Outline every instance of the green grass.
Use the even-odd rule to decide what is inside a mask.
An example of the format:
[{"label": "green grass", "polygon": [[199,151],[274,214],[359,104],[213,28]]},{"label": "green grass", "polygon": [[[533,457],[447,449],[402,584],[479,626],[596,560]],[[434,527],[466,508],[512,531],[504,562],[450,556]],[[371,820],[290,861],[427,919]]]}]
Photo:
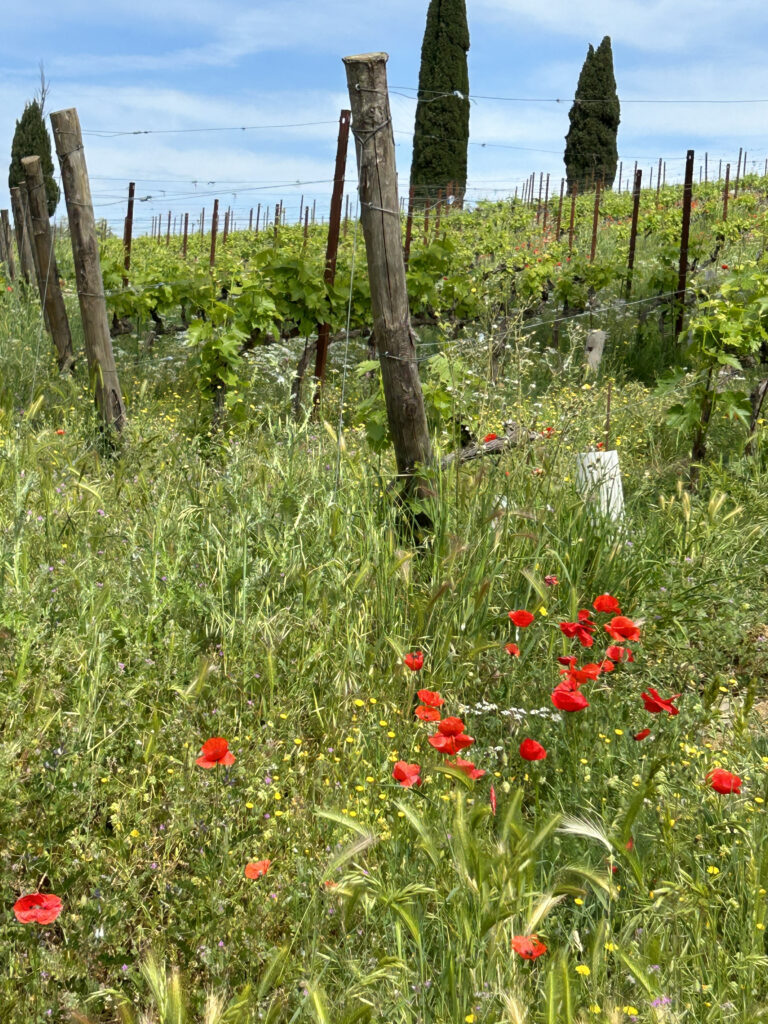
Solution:
[{"label": "green grass", "polygon": [[[718,423],[696,494],[685,490],[687,442],[665,428],[661,402],[626,370],[642,360],[633,323],[618,321],[612,377],[612,438],[621,456],[628,513],[621,530],[594,523],[575,489],[575,455],[603,439],[607,378],[584,380],[579,362],[516,340],[496,386],[487,382],[487,347],[468,353],[454,393],[457,412],[469,406],[479,437],[509,418],[555,434],[435,479],[434,535],[418,549],[408,545],[386,493],[392,460],[369,451],[362,427],[347,427],[337,447],[339,351],[321,422],[291,423],[286,396],[296,353],[276,346],[255,352],[247,422],[213,433],[180,346],[166,338],[154,353],[125,338],[117,357],[130,417],[125,442],[110,453],[100,445],[83,379],[59,381],[32,306],[15,292],[0,304],[3,378],[0,388],[0,706],[4,739],[0,749],[1,1019],[11,1022],[65,1021],[72,1011],[106,1024],[126,1000],[158,1021],[209,1020],[424,1022],[750,1021],[768,1018],[766,945],[768,746],[762,724],[768,666],[766,543],[768,482],[764,428],[751,461],[740,456],[743,438],[734,425]],[[559,719],[550,701],[563,653],[593,658],[556,628],[608,591],[643,628],[634,663],[583,687],[591,707]],[[446,714],[462,714],[476,742],[467,755],[488,774],[475,784],[446,770],[412,711],[419,684],[442,692]],[[39,890],[61,895],[65,910],[51,926],[19,925],[11,910],[18,895]],[[237,759],[232,768],[204,771],[194,763],[204,739],[225,736]],[[679,697],[679,717],[650,716],[638,696],[650,686]],[[742,796],[715,795],[705,777],[718,764],[744,778]],[[519,634],[520,659],[505,654],[514,608],[530,608],[537,620]],[[530,963],[511,952],[510,939],[536,931],[549,951]],[[423,786],[405,791],[390,775],[398,758],[422,765]],[[528,765],[516,751],[527,734],[547,747],[548,759]],[[426,653],[419,680],[402,665],[406,651]],[[368,383],[349,379],[347,423]],[[248,860],[273,860],[264,879],[244,878]],[[631,739],[645,725],[653,738]]]}]

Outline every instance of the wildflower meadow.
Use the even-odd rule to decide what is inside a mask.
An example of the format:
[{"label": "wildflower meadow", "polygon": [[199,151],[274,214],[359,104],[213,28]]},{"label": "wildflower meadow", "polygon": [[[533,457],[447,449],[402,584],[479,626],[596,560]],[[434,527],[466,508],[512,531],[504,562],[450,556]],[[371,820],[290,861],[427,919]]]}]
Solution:
[{"label": "wildflower meadow", "polygon": [[[59,377],[32,295],[17,283],[0,297],[0,698],[3,741],[0,747],[0,1020],[9,1024],[183,1024],[295,1024],[532,1024],[768,1021],[768,459],[762,417],[746,454],[743,422],[726,403],[707,425],[708,453],[691,481],[689,429],[669,415],[670,400],[684,403],[699,378],[682,364],[670,324],[611,305],[607,351],[598,373],[584,365],[585,321],[568,322],[553,340],[496,305],[488,263],[444,251],[475,309],[471,329],[440,311],[423,333],[423,377],[437,452],[453,451],[458,420],[485,446],[506,435],[510,421],[526,428],[522,443],[435,471],[426,497],[431,529],[415,534],[390,496],[393,463],[382,428],[379,382],[362,340],[333,345],[323,402],[295,419],[289,393],[301,342],[285,338],[252,350],[238,367],[238,416],[214,419],[182,326],[148,344],[140,329],[114,341],[129,417],[123,439],[111,444],[97,428],[85,372]],[[765,197],[745,189],[743,232],[720,243],[717,272],[734,304],[761,266]],[[577,455],[610,449],[620,457],[625,511],[616,519],[600,515],[577,485]],[[464,244],[494,223],[495,259],[512,259],[526,241],[498,206],[452,214]],[[659,260],[653,231],[639,251],[637,277],[650,295]],[[68,305],[76,306],[64,252],[60,260]],[[546,271],[532,254],[517,279]],[[546,274],[567,261],[555,253]]]}]

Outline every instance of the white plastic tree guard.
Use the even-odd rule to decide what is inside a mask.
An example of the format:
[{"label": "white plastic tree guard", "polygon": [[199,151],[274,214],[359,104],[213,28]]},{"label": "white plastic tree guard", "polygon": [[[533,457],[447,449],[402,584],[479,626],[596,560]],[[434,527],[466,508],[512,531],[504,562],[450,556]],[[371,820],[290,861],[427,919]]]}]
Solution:
[{"label": "white plastic tree guard", "polygon": [[616,450],[581,453],[577,455],[577,469],[576,480],[577,488],[587,504],[593,508],[593,519],[608,519],[616,521],[623,518],[624,508],[623,489],[618,454]]}]

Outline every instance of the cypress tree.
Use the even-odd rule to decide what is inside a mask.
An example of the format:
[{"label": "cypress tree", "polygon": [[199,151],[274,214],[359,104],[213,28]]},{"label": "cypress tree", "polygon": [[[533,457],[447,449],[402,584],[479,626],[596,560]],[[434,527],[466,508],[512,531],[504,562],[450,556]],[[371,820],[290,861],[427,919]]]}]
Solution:
[{"label": "cypress tree", "polygon": [[618,160],[617,133],[620,120],[620,106],[615,82],[610,36],[605,36],[596,51],[591,44],[578,81],[574,102],[569,113],[570,127],[566,140],[564,159],[569,193],[573,191],[575,184],[581,192],[601,181],[603,188],[611,188],[615,178]]},{"label": "cypress tree", "polygon": [[467,151],[469,135],[469,86],[467,58],[470,43],[465,0],[430,0],[422,46],[410,182],[419,203],[453,183],[453,193],[460,203],[464,194],[467,176]]},{"label": "cypress tree", "polygon": [[22,158],[35,155],[40,157],[44,179],[49,217],[53,215],[59,199],[59,188],[53,176],[53,165],[51,151],[51,141],[43,119],[43,107],[35,98],[25,106],[21,119],[17,121],[11,149],[11,162],[9,170],[9,188],[16,187],[25,180],[21,162]]}]

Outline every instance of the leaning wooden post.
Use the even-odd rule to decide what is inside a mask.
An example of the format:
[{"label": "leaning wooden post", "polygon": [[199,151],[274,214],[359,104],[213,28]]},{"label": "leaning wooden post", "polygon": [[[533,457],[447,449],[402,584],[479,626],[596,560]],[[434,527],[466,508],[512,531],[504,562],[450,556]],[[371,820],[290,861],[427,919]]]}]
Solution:
[{"label": "leaning wooden post", "polygon": [[545,191],[543,212],[542,233],[546,235],[549,208],[548,207],[549,196],[550,174],[547,172]]},{"label": "leaning wooden post", "polygon": [[6,254],[6,264],[11,282],[16,280],[16,270],[12,244],[12,238],[9,214],[7,209],[0,210],[0,231],[3,236]]},{"label": "leaning wooden post", "polygon": [[29,233],[26,229],[26,217],[20,189],[16,187],[10,189],[11,200],[17,248],[22,276],[27,284],[31,283],[35,276],[35,268]]},{"label": "leaning wooden post", "polygon": [[133,217],[134,209],[135,183],[130,181],[129,185],[128,204],[124,227],[124,236],[123,240],[124,250],[124,274],[122,282],[124,288],[128,287],[128,275],[130,267],[132,240]]},{"label": "leaning wooden post", "polygon": [[120,431],[125,426],[126,414],[112,348],[92,202],[79,120],[75,108],[50,114],[65,196],[87,361],[97,407],[104,423]]},{"label": "leaning wooden post", "polygon": [[726,163],[725,179],[723,197],[723,221],[727,221],[729,189],[730,163]]},{"label": "leaning wooden post", "polygon": [[[351,111],[343,109],[340,114],[333,188],[330,209],[324,277],[325,285],[330,287],[334,284],[340,231],[342,204]],[[319,402],[323,383],[325,378],[327,356],[330,334],[330,325],[326,322],[318,326],[315,371],[315,376],[317,383],[314,398],[315,405]]]},{"label": "leaning wooden post", "polygon": [[46,322],[56,349],[59,372],[67,372],[75,362],[68,317],[59,283],[59,276],[54,250],[41,162],[38,156],[22,158],[21,164],[25,175],[34,242],[40,271],[39,281],[41,300],[46,316]]},{"label": "leaning wooden post", "polygon": [[629,299],[631,288],[634,264],[639,211],[642,176],[642,169],[636,170],[634,178],[633,201],[633,207],[629,246],[626,287],[626,298]]},{"label": "leaning wooden post", "polygon": [[683,329],[684,313],[684,303],[687,277],[689,237],[694,163],[694,150],[687,151],[683,196],[682,218],[678,286],[676,298],[679,304],[675,329],[675,338],[679,337]]},{"label": "leaning wooden post", "polygon": [[188,240],[189,214],[187,211],[184,215],[183,240],[182,252],[183,258],[187,258]]},{"label": "leaning wooden post", "polygon": [[344,57],[357,152],[361,219],[366,247],[373,319],[373,333],[380,361],[389,428],[392,436],[398,474],[405,478],[412,477],[417,468],[432,462],[432,451],[416,357],[415,338],[410,321],[399,213],[394,141],[387,88],[386,69],[387,53],[374,53]]},{"label": "leaning wooden post", "polygon": [[571,203],[569,229],[569,255],[572,254],[575,219],[576,199],[578,192],[578,187],[577,183],[574,183],[571,195]]}]

